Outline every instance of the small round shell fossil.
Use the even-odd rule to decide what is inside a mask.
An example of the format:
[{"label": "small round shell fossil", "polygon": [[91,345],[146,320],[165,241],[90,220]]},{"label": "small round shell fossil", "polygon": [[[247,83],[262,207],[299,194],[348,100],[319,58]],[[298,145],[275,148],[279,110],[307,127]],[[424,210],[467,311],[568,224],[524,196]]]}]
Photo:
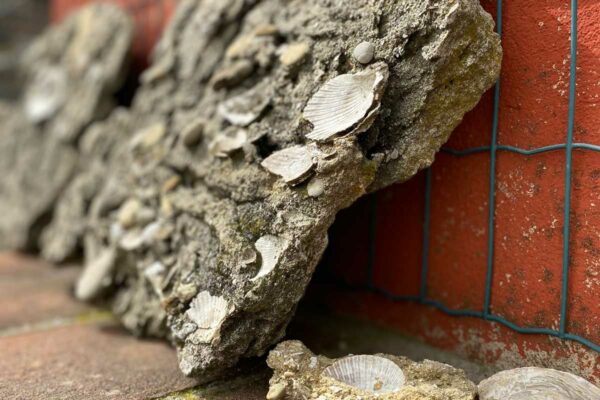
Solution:
[{"label": "small round shell fossil", "polygon": [[261,267],[257,275],[251,280],[256,280],[270,273],[276,266],[283,252],[287,246],[287,240],[271,235],[266,235],[261,237],[256,241],[255,246],[258,252],[260,253],[262,261]]},{"label": "small round shell fossil", "polygon": [[478,389],[481,400],[544,400],[548,399],[557,400],[583,400],[600,399],[600,389],[584,379],[575,375],[557,370],[533,367],[527,367],[503,371],[496,374],[480,383]]},{"label": "small round shell fossil", "polygon": [[313,124],[313,131],[307,134],[307,138],[318,141],[326,141],[341,133],[359,133],[367,130],[374,121],[374,117],[379,109],[380,101],[389,75],[387,65],[383,63],[379,63],[370,68],[355,74],[345,74],[337,76],[324,84],[312,97],[308,102],[304,110],[304,118]]},{"label": "small round shell fossil", "polygon": [[355,59],[362,64],[368,64],[373,60],[375,48],[373,44],[367,41],[364,41],[356,46],[352,54]]},{"label": "small round shell fossil", "polygon": [[189,319],[197,325],[197,330],[195,334],[197,340],[203,343],[210,343],[218,332],[229,310],[229,303],[223,297],[211,295],[208,291],[202,291],[193,299],[186,314]]},{"label": "small round shell fossil", "polygon": [[261,165],[270,172],[283,177],[286,182],[291,185],[295,185],[305,180],[309,176],[316,165],[316,162],[313,157],[310,150],[305,146],[295,146],[277,151],[262,161]]},{"label": "small round shell fossil", "polygon": [[393,362],[387,358],[370,355],[358,355],[343,358],[335,362],[323,371],[322,376],[332,378],[353,387],[377,394],[388,393],[399,391],[405,382],[405,377],[403,371]]},{"label": "small round shell fossil", "polygon": [[269,104],[270,98],[266,92],[265,85],[257,85],[257,87],[251,89],[237,96],[230,98],[219,104],[218,109],[219,114],[226,120],[233,125],[245,127],[258,119]]}]

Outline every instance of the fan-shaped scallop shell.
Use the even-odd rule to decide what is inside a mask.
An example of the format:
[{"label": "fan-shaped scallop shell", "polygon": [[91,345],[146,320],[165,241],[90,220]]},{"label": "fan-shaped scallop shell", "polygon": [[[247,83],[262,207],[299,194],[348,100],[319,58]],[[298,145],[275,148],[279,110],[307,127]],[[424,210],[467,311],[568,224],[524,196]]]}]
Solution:
[{"label": "fan-shaped scallop shell", "polygon": [[229,310],[229,303],[223,297],[211,295],[208,291],[202,291],[193,299],[186,313],[187,317],[197,325],[197,330],[194,337],[202,343],[210,343],[218,332]]},{"label": "fan-shaped scallop shell", "polygon": [[532,367],[525,367],[500,372],[481,382],[478,387],[480,400],[583,400],[600,399],[600,389],[584,379],[572,374],[551,369]]},{"label": "fan-shaped scallop shell", "polygon": [[287,240],[271,235],[266,235],[261,237],[256,241],[255,246],[257,250],[261,255],[262,261],[261,267],[257,275],[251,280],[256,280],[269,274],[276,266],[283,252],[287,246]]},{"label": "fan-shaped scallop shell", "polygon": [[300,183],[309,176],[316,164],[316,162],[307,146],[294,146],[281,150],[277,151],[262,161],[261,165],[270,172],[277,175],[282,176],[287,183],[293,185]]},{"label": "fan-shaped scallop shell", "polygon": [[393,362],[387,358],[370,355],[358,355],[343,358],[335,362],[323,371],[322,376],[329,377],[353,387],[377,394],[390,393],[399,391],[405,382],[405,377],[403,371]]},{"label": "fan-shaped scallop shell", "polygon": [[[310,140],[325,141],[338,134],[347,132],[354,133],[353,127],[360,127],[360,132],[368,129],[374,120],[372,110],[378,110],[381,96],[387,82],[388,73],[387,64],[379,63],[370,68],[355,74],[345,74],[337,76],[324,84],[313,96],[308,102],[304,110],[304,118],[313,123],[313,131],[306,135]],[[368,127],[360,123],[368,117]]]}]

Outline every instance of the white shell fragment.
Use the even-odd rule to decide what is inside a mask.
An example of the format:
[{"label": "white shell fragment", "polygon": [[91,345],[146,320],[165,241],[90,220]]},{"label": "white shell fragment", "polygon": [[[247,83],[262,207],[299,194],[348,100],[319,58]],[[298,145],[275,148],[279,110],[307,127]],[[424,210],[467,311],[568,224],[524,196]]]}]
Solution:
[{"label": "white shell fragment", "polygon": [[29,85],[24,97],[24,109],[29,120],[33,123],[40,123],[52,117],[64,104],[66,100],[67,86],[67,77],[64,71],[60,68],[47,66],[46,69],[42,69],[33,77],[33,83]]},{"label": "white shell fragment", "polygon": [[210,343],[218,332],[224,320],[228,313],[229,303],[223,297],[217,296],[213,296],[207,291],[202,291],[193,299],[186,313],[187,317],[197,325],[197,329],[194,337],[202,343]]},{"label": "white shell fragment", "polygon": [[343,358],[335,362],[323,371],[322,376],[329,377],[346,384],[375,394],[388,393],[399,391],[405,382],[405,377],[403,371],[393,362],[386,358],[370,355],[358,355]]},{"label": "white shell fragment", "polygon": [[600,399],[600,389],[584,379],[572,374],[551,369],[532,367],[525,367],[500,372],[483,381],[479,385],[479,392],[480,400],[583,400]]},{"label": "white shell fragment", "polygon": [[75,295],[79,300],[88,301],[96,297],[102,289],[104,287],[105,281],[109,276],[113,267],[116,255],[116,252],[114,248],[106,248],[101,251],[99,255],[85,265],[83,272],[80,276],[75,288]]},{"label": "white shell fragment", "polygon": [[269,97],[265,93],[264,86],[260,85],[258,87],[249,90],[237,96],[231,98],[219,104],[218,109],[219,114],[226,120],[233,125],[245,127],[258,119],[268,105],[270,101]]},{"label": "white shell fragment", "polygon": [[355,59],[362,64],[368,64],[373,60],[375,48],[373,44],[367,41],[364,41],[356,46],[352,54]]},{"label": "white shell fragment", "polygon": [[258,252],[260,253],[262,260],[261,268],[257,274],[252,280],[256,280],[269,274],[277,265],[282,255],[288,244],[287,240],[271,235],[266,235],[261,237],[256,241],[255,246]]},{"label": "white shell fragment", "polygon": [[235,151],[241,149],[247,142],[247,134],[245,130],[240,129],[236,132],[235,136],[231,137],[224,134],[217,137],[210,143],[209,148],[209,152],[213,155],[219,157],[226,157]]},{"label": "white shell fragment", "polygon": [[277,151],[262,161],[261,165],[271,173],[281,176],[288,184],[293,185],[300,183],[308,177],[316,165],[316,162],[308,148],[304,146],[295,146]]},{"label": "white shell fragment", "polygon": [[155,238],[161,227],[161,224],[158,220],[147,225],[141,230],[133,230],[128,232],[121,237],[119,241],[119,245],[123,250],[131,251],[139,249],[152,243],[155,239]]},{"label": "white shell fragment", "polygon": [[307,192],[309,196],[313,197],[317,197],[323,194],[325,185],[323,180],[317,177],[315,177],[308,182],[307,188]]},{"label": "white shell fragment", "polygon": [[[325,83],[313,96],[308,102],[304,110],[304,117],[313,124],[313,131],[306,135],[310,140],[325,141],[338,134],[345,133],[359,133],[368,129],[373,122],[379,107],[381,96],[385,87],[389,73],[386,64],[380,63],[371,68],[354,74],[346,74],[340,75]],[[368,122],[365,127],[364,121]]]}]

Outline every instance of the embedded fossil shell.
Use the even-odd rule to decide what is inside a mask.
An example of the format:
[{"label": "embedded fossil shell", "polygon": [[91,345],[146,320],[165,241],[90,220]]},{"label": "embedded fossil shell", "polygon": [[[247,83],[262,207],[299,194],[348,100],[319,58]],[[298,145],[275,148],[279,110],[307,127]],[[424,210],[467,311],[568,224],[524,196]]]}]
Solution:
[{"label": "embedded fossil shell", "polygon": [[367,41],[364,41],[356,46],[352,54],[355,59],[362,64],[368,64],[373,60],[375,48],[373,44]]},{"label": "embedded fossil shell", "polygon": [[24,107],[26,115],[31,122],[36,123],[40,123],[52,117],[57,110],[62,107],[66,100],[67,75],[61,68],[55,67],[49,67],[39,71],[33,78],[33,84],[29,85],[24,97]]},{"label": "embedded fossil shell", "polygon": [[119,246],[125,250],[130,251],[138,249],[149,244],[154,240],[156,235],[159,231],[161,227],[161,223],[158,220],[147,225],[141,230],[136,230],[130,231],[125,234],[121,237],[119,242]]},{"label": "embedded fossil shell", "polygon": [[213,296],[207,291],[202,291],[193,299],[186,313],[189,319],[197,325],[197,330],[195,334],[196,338],[203,343],[210,343],[219,330],[224,320],[228,313],[229,303],[223,297],[217,296]]},{"label": "embedded fossil shell", "polygon": [[104,284],[105,279],[109,276],[114,264],[116,253],[114,248],[107,248],[102,250],[98,256],[90,262],[86,264],[84,270],[76,284],[75,293],[76,297],[81,300],[86,301],[90,300],[97,296]]},{"label": "embedded fossil shell", "polygon": [[324,188],[325,185],[323,180],[317,177],[315,177],[308,182],[307,188],[307,192],[309,196],[313,197],[317,197],[324,193],[325,186]]},{"label": "embedded fossil shell", "polygon": [[247,126],[258,119],[270,102],[270,98],[266,95],[262,85],[257,87],[249,90],[237,96],[231,98],[219,104],[218,109],[219,114],[226,120],[233,125],[242,126]]},{"label": "embedded fossil shell", "polygon": [[224,134],[217,137],[210,143],[209,148],[210,153],[215,156],[220,157],[226,157],[233,152],[242,148],[247,142],[247,134],[245,130],[240,129],[236,132],[235,136],[231,137]]},{"label": "embedded fossil shell", "polygon": [[322,376],[329,377],[346,384],[375,394],[388,393],[399,391],[405,382],[405,376],[401,369],[393,362],[386,358],[370,355],[358,355],[343,358],[335,362],[323,371]]},{"label": "embedded fossil shell", "polygon": [[271,235],[266,235],[261,237],[256,241],[255,246],[257,250],[261,255],[262,261],[261,267],[257,275],[251,280],[256,280],[269,274],[276,266],[280,258],[288,243],[287,240]]},{"label": "embedded fossil shell", "polygon": [[584,379],[572,374],[551,369],[532,367],[525,367],[500,372],[483,381],[479,385],[479,395],[481,400],[583,400],[600,399],[600,389]]},{"label": "embedded fossil shell", "polygon": [[287,183],[293,185],[300,183],[308,177],[316,165],[316,163],[310,151],[304,146],[293,146],[273,153],[268,157],[262,161],[261,165],[270,172],[277,175],[282,176]]},{"label": "embedded fossil shell", "polygon": [[[310,140],[325,141],[340,133],[359,133],[369,128],[373,121],[378,111],[380,99],[386,84],[389,75],[387,65],[383,63],[379,63],[370,68],[355,74],[346,74],[340,75],[325,83],[313,96],[308,102],[304,110],[304,117],[313,124],[313,131],[306,135]],[[361,123],[365,120],[369,121],[367,125]],[[359,126],[360,130],[352,129]]]},{"label": "embedded fossil shell", "polygon": [[201,141],[204,131],[205,120],[201,118],[196,118],[187,124],[183,129],[180,134],[183,142],[187,147],[192,147],[196,145]]}]

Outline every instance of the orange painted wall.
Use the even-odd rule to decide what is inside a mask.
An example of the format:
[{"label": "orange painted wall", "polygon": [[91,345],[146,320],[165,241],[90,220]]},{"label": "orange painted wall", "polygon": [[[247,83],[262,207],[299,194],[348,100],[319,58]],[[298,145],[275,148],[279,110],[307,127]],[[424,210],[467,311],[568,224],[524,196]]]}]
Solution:
[{"label": "orange painted wall", "polygon": [[[563,206],[565,199],[565,150],[558,150],[528,156],[498,151],[495,191],[496,195],[491,312],[524,327],[559,329],[562,273]],[[504,52],[499,113],[498,143],[528,149],[566,142],[569,103],[570,5],[566,0],[503,0],[503,40]],[[486,152],[462,157],[439,153],[432,169],[432,184],[428,287],[428,297],[453,309],[483,310],[487,260],[490,154]],[[322,300],[339,310],[381,322],[441,347],[452,350],[474,359],[506,368],[521,365],[541,365],[572,371],[600,383],[600,354],[576,342],[538,334],[520,334],[500,324],[473,317],[452,317],[426,305],[387,300],[381,295],[342,290],[335,286],[326,286],[327,290],[315,290]],[[574,150],[573,157],[569,287],[566,331],[600,344],[600,152]],[[396,295],[419,295],[422,248],[425,176],[423,172],[407,183],[392,187],[377,194],[373,272],[374,285]],[[577,87],[574,138],[576,142],[600,145],[600,2],[596,0],[579,0]],[[367,276],[369,209],[371,200],[365,200],[341,215],[331,233],[331,247],[325,260],[334,277],[322,272],[322,281],[340,280],[355,284],[365,284]],[[493,95],[491,91],[454,133],[447,146],[457,149],[491,145]],[[494,15],[496,11],[496,0],[482,0],[482,5]]]}]

